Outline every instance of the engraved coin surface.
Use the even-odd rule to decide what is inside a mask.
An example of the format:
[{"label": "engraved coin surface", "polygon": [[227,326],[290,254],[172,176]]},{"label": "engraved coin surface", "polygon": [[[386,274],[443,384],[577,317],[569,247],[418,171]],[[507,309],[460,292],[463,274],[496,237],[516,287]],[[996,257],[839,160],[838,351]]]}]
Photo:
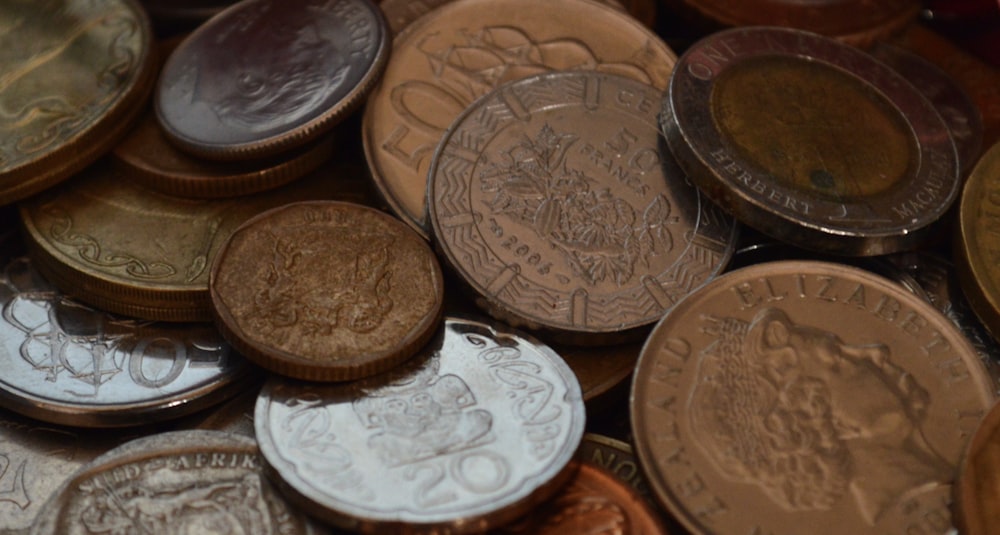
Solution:
[{"label": "engraved coin surface", "polygon": [[995,339],[1000,333],[1000,254],[1000,237],[996,232],[1000,214],[1000,143],[996,143],[983,155],[966,182],[959,207],[958,230],[955,242],[956,253],[955,258],[959,274],[958,279],[972,309]]},{"label": "engraved coin surface", "polygon": [[326,531],[289,505],[264,477],[259,451],[252,438],[211,431],[180,431],[155,435],[128,442],[95,459],[80,470],[46,503],[30,533],[34,535],[89,535],[97,533],[175,534],[264,534],[317,535]]},{"label": "engraved coin surface", "polygon": [[442,140],[428,176],[429,220],[444,258],[482,298],[477,301],[489,313],[512,324],[549,331],[569,342],[622,340],[640,334],[678,300],[723,269],[735,244],[736,223],[702,196],[663,150],[656,124],[657,88],[604,72],[546,73],[501,87],[464,112]]},{"label": "engraved coin surface", "polygon": [[5,22],[0,37],[0,64],[4,65],[4,77],[0,84],[0,204],[6,204],[38,192],[84,168],[113,146],[138,111],[152,86],[155,70],[151,46],[152,32],[142,8],[131,0],[96,2],[81,0],[45,0],[36,2],[4,2],[0,7],[0,16]]},{"label": "engraved coin surface", "polygon": [[920,244],[957,196],[959,186],[957,156],[947,127],[930,103],[896,72],[855,48],[811,33],[775,28],[740,28],[711,35],[692,46],[679,61],[663,103],[661,125],[672,152],[700,189],[743,222],[767,234],[807,249],[865,257],[897,251]]},{"label": "engraved coin surface", "polygon": [[427,175],[433,151],[450,124],[471,103],[502,83],[553,70],[582,69],[621,74],[664,89],[676,55],[654,34],[620,11],[589,0],[555,0],[540,2],[529,0],[462,0],[442,6],[413,24],[395,42],[392,58],[378,87],[373,91],[366,107],[362,126],[366,156],[375,181],[394,213],[425,235],[430,231],[425,216]]},{"label": "engraved coin surface", "polygon": [[973,436],[963,462],[957,485],[955,509],[957,523],[963,535],[995,535],[1000,532],[1000,513],[995,506],[1000,500],[1000,479],[998,469],[1000,465],[1000,406],[994,406],[986,416]]},{"label": "engraved coin surface", "polygon": [[972,347],[953,324],[927,303],[886,279],[851,267],[821,262],[781,261],[744,268],[715,279],[677,305],[655,328],[643,350],[636,372],[631,403],[636,449],[655,495],[692,533],[704,534],[791,533],[806,527],[814,534],[946,533],[950,528],[950,494],[959,461],[977,424],[994,401],[994,389]]},{"label": "engraved coin surface", "polygon": [[263,367],[287,376],[311,380],[349,380],[384,371],[414,354],[437,330],[443,303],[443,278],[437,260],[427,243],[400,221],[376,209],[343,202],[319,201],[290,204],[258,215],[235,231],[219,253],[211,274],[210,288],[216,322],[233,347]]},{"label": "engraved coin surface", "polygon": [[329,2],[310,0],[255,0],[238,3],[199,28],[174,51],[162,70],[155,100],[156,113],[165,133],[176,145],[193,154],[214,159],[247,159],[274,155],[318,137],[359,105],[385,67],[390,42],[389,33],[379,9],[367,0],[337,0]]},{"label": "engraved coin surface", "polygon": [[478,532],[513,520],[551,495],[569,474],[564,471],[583,434],[584,408],[576,378],[556,354],[530,337],[468,320],[448,318],[434,340],[418,356],[390,372],[348,384],[330,385],[270,380],[257,400],[254,421],[260,448],[269,465],[287,485],[296,502],[326,521],[361,531],[382,533],[413,523],[413,530],[440,528],[450,533]]}]

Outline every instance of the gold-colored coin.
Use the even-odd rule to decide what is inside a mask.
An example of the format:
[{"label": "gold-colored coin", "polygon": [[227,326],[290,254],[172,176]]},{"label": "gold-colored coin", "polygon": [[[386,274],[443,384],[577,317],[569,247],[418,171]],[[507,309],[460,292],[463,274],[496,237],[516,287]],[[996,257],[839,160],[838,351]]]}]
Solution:
[{"label": "gold-colored coin", "polygon": [[970,175],[964,187],[960,203],[958,231],[955,240],[955,255],[960,283],[971,307],[989,332],[996,338],[1000,333],[1000,235],[997,231],[1000,220],[1000,143],[996,143],[984,154]]},{"label": "gold-colored coin", "polygon": [[1000,405],[995,405],[982,421],[973,437],[966,454],[955,490],[956,522],[963,535],[1000,535],[1000,509],[996,508],[1000,500],[1000,432]]}]

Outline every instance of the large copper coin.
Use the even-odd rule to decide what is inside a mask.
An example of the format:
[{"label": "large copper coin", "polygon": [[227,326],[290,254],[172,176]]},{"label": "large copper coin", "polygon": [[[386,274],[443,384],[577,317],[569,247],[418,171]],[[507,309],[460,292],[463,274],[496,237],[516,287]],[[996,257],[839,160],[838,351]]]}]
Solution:
[{"label": "large copper coin", "polygon": [[216,323],[233,346],[260,366],[279,374],[308,380],[339,381],[361,378],[385,370],[412,356],[436,332],[443,304],[443,278],[438,262],[427,243],[407,226],[381,211],[355,204],[330,201],[316,201],[286,205],[258,215],[238,228],[219,252],[211,271],[210,289]]},{"label": "large copper coin", "polygon": [[775,28],[742,28],[711,35],[691,47],[679,61],[663,103],[662,126],[673,154],[702,190],[743,222],[777,238],[808,249],[848,255],[868,256],[901,250],[920,243],[957,196],[959,185],[956,152],[946,125],[931,105],[901,75],[857,49],[815,34]]},{"label": "large copper coin", "polygon": [[995,338],[1000,337],[1000,251],[1000,235],[996,234],[1000,218],[1000,142],[990,148],[982,157],[965,184],[959,209],[959,221],[955,241],[955,259],[959,274],[959,281],[971,307],[987,329]]},{"label": "large copper coin", "polygon": [[612,474],[649,502],[655,504],[655,500],[651,494],[648,484],[632,448],[628,443],[602,435],[588,433],[584,435],[576,455],[576,458],[583,462],[598,466]]},{"label": "large copper coin", "polygon": [[149,23],[141,7],[132,0],[112,0],[97,2],[82,0],[43,0],[32,2],[4,2],[0,7],[4,29],[0,34],[0,59],[4,72],[0,85],[0,204],[6,204],[38,192],[72,175],[91,163],[115,144],[141,109],[143,101],[151,90],[155,72]]},{"label": "large copper coin", "polygon": [[448,318],[432,342],[415,358],[387,373],[351,383],[336,385],[270,380],[258,398],[254,419],[259,446],[273,473],[285,483],[290,497],[320,518],[365,533],[479,532],[515,519],[552,495],[570,474],[565,470],[583,434],[584,408],[578,384],[571,371],[553,351],[529,336],[474,321]]},{"label": "large copper coin", "polygon": [[622,74],[662,89],[666,86],[676,55],[655,35],[621,12],[589,0],[462,0],[443,6],[414,23],[394,44],[393,53],[380,85],[374,90],[365,109],[363,132],[366,156],[375,181],[393,212],[424,234],[430,231],[425,217],[426,184],[431,155],[448,126],[472,102],[502,83],[553,70],[584,69]]},{"label": "large copper coin", "polygon": [[949,499],[959,460],[975,427],[994,401],[993,387],[972,347],[953,324],[927,303],[888,280],[854,268],[829,263],[786,261],[753,266],[717,278],[676,306],[653,331],[643,351],[635,375],[631,410],[637,452],[656,497],[692,532],[700,534],[794,533],[832,534],[945,533],[949,527]]},{"label": "large copper coin", "polygon": [[340,0],[326,3],[307,0],[251,0],[234,5],[195,31],[173,53],[162,70],[155,101],[157,115],[166,135],[181,148],[196,155],[216,159],[249,159],[275,155],[318,137],[360,105],[386,64],[390,40],[384,19],[377,7],[367,0]]},{"label": "large copper coin", "polygon": [[442,140],[428,175],[428,206],[434,237],[445,258],[481,297],[476,302],[494,316],[516,325],[549,332],[567,342],[610,342],[640,335],[679,299],[723,269],[735,244],[735,222],[701,196],[662,148],[656,124],[657,88],[604,72],[547,73],[503,86],[464,112]]},{"label": "large copper coin", "polygon": [[1000,500],[1000,432],[1000,405],[995,405],[986,416],[973,436],[963,462],[962,468],[956,488],[956,521],[962,535],[1000,535],[1000,509],[996,508]]}]

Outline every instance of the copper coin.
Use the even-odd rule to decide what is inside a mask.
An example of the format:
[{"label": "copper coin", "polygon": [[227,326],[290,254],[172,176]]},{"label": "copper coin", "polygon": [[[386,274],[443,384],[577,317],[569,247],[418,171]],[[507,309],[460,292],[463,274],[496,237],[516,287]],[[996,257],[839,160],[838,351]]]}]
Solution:
[{"label": "copper coin", "polygon": [[112,0],[97,2],[82,0],[45,0],[36,2],[9,2],[0,8],[0,16],[7,22],[0,38],[0,58],[5,74],[0,86],[0,205],[27,197],[71,176],[93,162],[116,143],[138,113],[152,86],[155,75],[151,30],[142,8],[133,0]]},{"label": "copper coin", "polygon": [[927,303],[888,280],[854,268],[822,262],[783,261],[750,267],[716,278],[678,305],[655,328],[641,354],[633,385],[631,410],[637,452],[656,497],[694,534],[730,534],[807,532],[817,534],[945,533],[946,529],[924,524],[941,519],[948,529],[950,485],[972,432],[994,400],[994,389],[972,347],[953,324]]},{"label": "copper coin", "polygon": [[515,325],[548,332],[567,343],[611,343],[639,336],[678,300],[723,269],[735,243],[735,222],[703,198],[663,150],[655,122],[660,90],[623,77],[602,72],[547,73],[502,86],[463,113],[442,140],[428,175],[429,220],[443,257],[481,297],[476,302],[494,316]]},{"label": "copper coin", "polygon": [[655,502],[633,449],[628,443],[607,436],[590,433],[585,433],[575,457],[585,463],[601,467],[631,488],[635,492],[651,503]]},{"label": "copper coin", "polygon": [[155,99],[156,114],[168,138],[182,149],[200,157],[229,160],[274,156],[318,137],[360,105],[386,64],[390,40],[385,22],[378,8],[366,0],[342,0],[335,2],[252,0],[234,5],[195,31],[173,52],[162,71]]},{"label": "copper coin", "polygon": [[973,436],[963,462],[956,488],[955,510],[957,523],[963,535],[995,535],[1000,533],[1000,511],[996,508],[1000,500],[1000,434],[1000,405],[995,405],[986,416]]},{"label": "copper coin", "polygon": [[[418,1],[408,0],[380,0],[379,7],[385,16],[388,24],[393,35],[397,35],[412,23],[424,15],[437,8],[456,0],[422,0]],[[609,6],[624,12],[626,8],[617,0],[597,0]],[[632,3],[641,4],[643,0],[637,0]]]},{"label": "copper coin", "polygon": [[253,217],[234,232],[219,253],[211,269],[210,291],[217,325],[232,345],[254,362],[275,373],[308,380],[335,381],[355,379],[386,370],[415,354],[438,328],[443,302],[443,278],[437,260],[427,243],[400,221],[372,208],[343,202],[317,201],[286,205]]},{"label": "copper coin", "polygon": [[580,346],[552,344],[552,348],[565,360],[579,380],[584,399],[588,404],[588,409],[595,402],[600,403],[602,397],[624,384],[634,369],[641,347],[640,342],[610,346]]},{"label": "copper coin", "polygon": [[711,35],[691,47],[679,61],[663,104],[662,129],[678,162],[706,194],[745,223],[769,235],[808,249],[848,255],[869,256],[910,248],[924,239],[957,196],[959,185],[956,152],[946,125],[930,104],[896,72],[857,49],[815,34],[775,28],[740,28]]},{"label": "copper coin", "polygon": [[589,0],[462,0],[444,5],[410,27],[394,44],[392,58],[378,87],[373,92],[366,106],[363,123],[365,151],[374,180],[393,212],[424,235],[430,232],[425,213],[426,184],[432,153],[448,126],[472,102],[502,83],[553,70],[583,69],[622,74],[664,89],[676,56],[657,36],[620,11]]},{"label": "copper coin", "polygon": [[955,259],[959,274],[958,279],[972,309],[987,329],[995,338],[1000,336],[1000,266],[997,261],[997,253],[1000,249],[1000,236],[996,234],[997,221],[1000,216],[1000,141],[984,154],[971,173],[962,192],[955,243]]},{"label": "copper coin", "polygon": [[435,338],[413,359],[387,373],[351,383],[330,385],[273,379],[266,384],[257,401],[254,419],[259,446],[274,474],[284,482],[290,498],[324,520],[363,533],[457,533],[480,532],[519,517],[554,493],[570,474],[565,470],[583,434],[584,408],[577,381],[566,365],[552,350],[527,335],[469,320],[447,318]]}]

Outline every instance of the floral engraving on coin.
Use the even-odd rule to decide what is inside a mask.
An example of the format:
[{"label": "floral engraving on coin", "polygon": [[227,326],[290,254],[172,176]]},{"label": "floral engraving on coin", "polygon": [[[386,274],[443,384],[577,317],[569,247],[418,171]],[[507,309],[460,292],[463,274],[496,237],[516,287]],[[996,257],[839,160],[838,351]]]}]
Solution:
[{"label": "floral engraving on coin", "polygon": [[795,323],[780,309],[764,308],[749,322],[734,318],[705,317],[702,331],[715,340],[701,351],[696,385],[689,402],[691,425],[700,445],[726,478],[758,485],[772,501],[790,511],[829,510],[846,495],[852,497],[862,518],[872,526],[911,489],[953,478],[954,467],[927,441],[922,430],[930,397],[911,375],[893,362],[888,346],[880,343],[853,345],[824,329]]}]

